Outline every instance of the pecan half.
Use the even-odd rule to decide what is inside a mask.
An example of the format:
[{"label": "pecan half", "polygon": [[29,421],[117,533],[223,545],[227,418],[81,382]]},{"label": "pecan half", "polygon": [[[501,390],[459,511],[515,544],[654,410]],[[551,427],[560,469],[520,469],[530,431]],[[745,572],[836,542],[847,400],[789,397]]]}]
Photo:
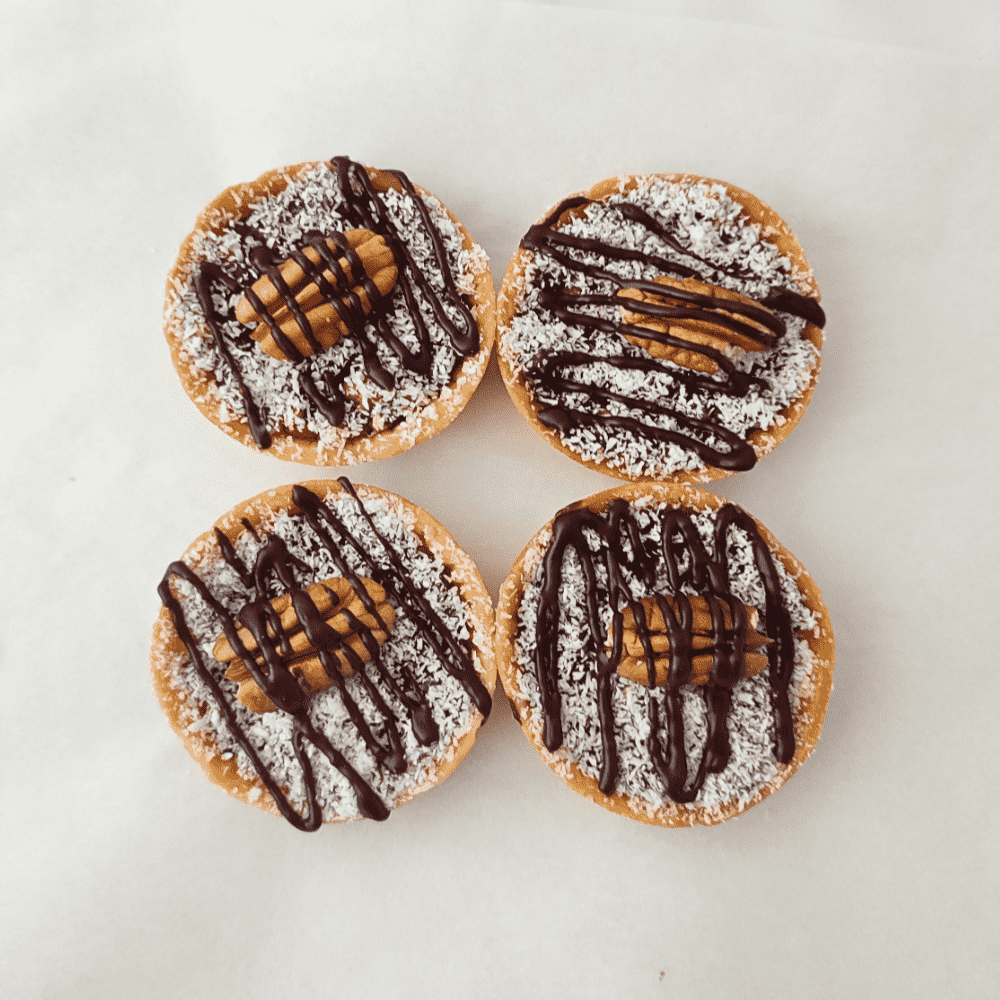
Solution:
[{"label": "pecan half", "polygon": [[[706,684],[710,677],[716,638],[709,601],[704,596],[687,597],[691,607],[690,647],[692,668],[688,683]],[[651,597],[640,601],[643,610],[655,667],[655,681],[657,685],[666,685],[671,659],[669,633],[657,598]],[[623,651],[617,671],[621,676],[648,686],[649,676],[646,656],[631,607],[623,611]],[[757,652],[774,641],[757,631],[758,614],[755,608],[746,607],[747,627],[743,653],[744,662],[741,677],[749,677],[761,672],[769,665],[766,650]],[[730,611],[725,601],[718,601],[725,631],[725,641],[732,642],[734,624]],[[677,598],[665,595],[664,599],[676,623],[681,621]],[[608,644],[613,643],[609,628]]]},{"label": "pecan half", "polygon": [[[305,358],[328,348],[363,322],[378,300],[389,294],[397,278],[398,271],[393,254],[383,237],[364,229],[355,229],[325,240],[315,239],[276,267],[264,267],[265,272],[240,299],[236,307],[236,319],[243,324],[258,323],[251,335],[267,354],[279,360],[297,361],[294,352]],[[280,343],[285,337],[292,347],[290,352]],[[281,332],[276,338],[275,328]]]},{"label": "pecan half", "polygon": [[[691,278],[681,280],[660,276],[653,280],[663,287],[663,294],[657,294],[634,288],[620,289],[618,296],[646,306],[645,310],[632,310],[622,305],[622,318],[626,323],[676,338],[690,344],[690,348],[671,345],[654,338],[645,338],[624,330],[625,338],[653,355],[694,370],[714,374],[719,370],[716,361],[698,348],[710,348],[728,357],[765,350],[775,343],[775,333],[765,324],[773,318],[771,312],[747,296]],[[668,317],[655,315],[658,308],[675,314]]]},{"label": "pecan half", "polygon": [[[285,594],[268,601],[274,613],[268,621],[266,643],[307,694],[313,694],[331,687],[334,681],[323,664],[321,654],[345,676],[353,672],[354,667],[370,660],[372,643],[381,644],[386,639],[395,617],[394,609],[386,600],[385,589],[371,579],[359,578],[371,603],[375,604],[375,614],[366,609],[362,599],[344,578],[334,578],[313,584],[304,591],[320,618],[332,631],[321,650],[315,649],[298,618],[290,594]],[[277,710],[275,705],[254,679],[246,663],[238,658],[224,632],[216,641],[212,654],[220,663],[230,663],[225,678],[239,682],[237,698],[252,711],[263,713]],[[256,666],[266,673],[265,658],[252,631],[242,626],[237,634]]]}]

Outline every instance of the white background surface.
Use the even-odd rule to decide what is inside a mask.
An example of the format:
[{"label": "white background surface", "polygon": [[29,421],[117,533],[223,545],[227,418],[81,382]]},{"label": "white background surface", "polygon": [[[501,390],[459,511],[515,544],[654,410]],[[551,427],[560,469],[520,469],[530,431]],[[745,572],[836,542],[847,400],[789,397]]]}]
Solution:
[{"label": "white background surface", "polygon": [[[4,428],[0,745],[0,981],[14,998],[223,997],[994,997],[1000,989],[997,774],[997,294],[998,16],[992,3],[656,3],[427,5],[293,4],[3,4],[0,61]],[[502,695],[472,754],[449,781],[380,824],[359,823],[307,835],[226,797],[202,778],[160,716],[147,679],[147,643],[164,567],[235,501],[317,472],[252,452],[224,437],[185,397],[171,368],[160,324],[164,275],[199,209],[223,188],[274,166],[342,154],[405,172],[445,200],[489,253],[497,281],[525,228],[562,196],[617,172],[688,171],[724,178],[759,195],[791,223],[814,266],[829,319],[821,379],[809,411],[787,442],[753,471],[715,487],[759,517],[803,561],[824,592],[839,640],[835,687],[818,752],[782,791],[751,812],[716,829],[669,831],[629,823],[578,798],[550,773],[515,727]],[[492,362],[484,384],[454,426],[405,455],[348,471],[353,479],[394,489],[432,512],[474,557],[493,595],[527,538],[561,506],[612,484],[551,450],[515,413]]]}]

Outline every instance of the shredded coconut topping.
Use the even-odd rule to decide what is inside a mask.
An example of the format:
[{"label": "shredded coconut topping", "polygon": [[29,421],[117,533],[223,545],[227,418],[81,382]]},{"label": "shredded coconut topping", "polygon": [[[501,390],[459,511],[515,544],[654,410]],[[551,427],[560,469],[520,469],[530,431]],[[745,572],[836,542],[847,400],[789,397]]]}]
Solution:
[{"label": "shredded coconut topping", "polygon": [[[577,552],[569,547],[562,566],[557,672],[565,755],[586,775],[599,781],[603,756],[597,693],[597,673],[587,617],[587,587]],[[737,682],[727,722],[732,752],[728,765],[719,773],[708,775],[694,802],[707,809],[734,801],[747,802],[778,773],[773,751],[774,730],[768,671]],[[663,700],[664,688],[651,688],[615,674],[611,677],[615,740],[619,757],[618,792],[632,799],[635,807],[649,811],[672,804],[649,756],[649,698]],[[541,599],[542,562],[540,557],[532,568],[525,564],[526,580],[519,608],[514,656],[520,692],[528,701],[528,724],[537,735],[543,728],[543,705],[534,666],[537,618]],[[796,634],[795,661],[790,688],[793,711],[810,685],[813,666],[812,650],[800,636],[817,628],[818,622],[782,563],[776,558],[785,606]],[[754,560],[750,538],[736,526],[728,532],[729,591],[742,602],[764,614],[764,586]],[[683,685],[685,741],[689,782],[694,778],[708,735],[704,688],[694,684]],[[654,514],[668,507],[664,504],[641,509],[633,507],[647,551],[660,551],[660,521]],[[652,588],[623,567],[623,573],[635,601],[669,590],[662,556]],[[593,561],[603,630],[609,629],[614,611],[609,602],[605,567],[600,559]],[[710,556],[714,551],[715,511],[691,514]],[[661,745],[667,744],[667,711],[659,711]],[[539,554],[545,551],[551,535],[538,539]],[[597,538],[587,540],[593,552],[600,551]],[[683,592],[695,595],[685,584]]]},{"label": "shredded coconut topping", "polygon": [[[304,361],[305,369],[320,386],[326,375],[349,371],[343,383],[347,400],[345,421],[339,426],[331,425],[301,388],[297,365],[269,357],[248,335],[249,329],[231,318],[222,324],[222,332],[253,397],[261,406],[269,429],[317,434],[321,449],[339,452],[350,439],[395,426],[425,407],[433,405],[452,380],[463,358],[457,353],[419,287],[413,292],[432,339],[431,370],[425,376],[411,371],[380,338],[375,338],[378,359],[395,380],[395,388],[387,390],[375,385],[365,374],[360,343],[353,337],[342,337],[334,346]],[[230,221],[219,233],[203,229],[197,236],[197,259],[218,264],[244,288],[259,277],[249,261],[249,251],[259,244],[236,227],[258,230],[277,259],[285,259],[299,247],[310,231],[330,232],[350,228],[336,175],[325,162],[289,183],[282,192],[255,203],[247,219]],[[213,377],[209,391],[217,402],[220,422],[243,420],[244,404],[238,384],[206,329],[205,318],[195,290],[195,271],[174,286],[168,297],[167,316],[180,318],[183,360]],[[488,269],[488,257],[477,244],[470,250],[463,248],[463,237],[440,202],[428,193],[420,195],[443,242],[448,264],[459,291],[471,299],[477,275]],[[444,280],[413,200],[408,194],[389,189],[380,196],[404,243],[436,292],[444,288]],[[413,323],[401,286],[397,285],[391,292],[386,318],[393,333],[412,351],[418,346]],[[241,295],[238,291],[228,299],[215,293],[215,307],[225,316]],[[456,310],[445,301],[444,310],[454,320]]]},{"label": "shredded coconut topping", "polygon": [[[431,783],[437,766],[454,754],[454,741],[468,726],[475,709],[460,681],[448,672],[406,608],[396,608],[396,619],[379,653],[384,666],[399,682],[405,665],[425,693],[440,734],[438,743],[425,747],[418,742],[408,712],[376,670],[364,669],[395,717],[408,768],[400,775],[381,769],[355,727],[335,686],[312,697],[309,717],[383,801],[390,805],[420,792]],[[236,700],[237,682],[225,679],[226,665],[215,660],[211,652],[222,627],[218,616],[182,578],[174,578],[173,589],[181,600],[184,616],[206,663],[234,709],[240,725],[279,785],[288,789],[291,802],[300,809],[305,800],[305,785],[291,745],[292,717],[281,711],[258,714]],[[430,553],[404,520],[405,514],[378,496],[358,494],[380,534],[398,551],[410,575],[448,629],[463,643],[470,639],[469,612],[443,561]],[[173,684],[186,694],[187,729],[211,734],[223,759],[234,759],[241,775],[252,782],[257,774],[187,655],[175,665]],[[291,555],[308,566],[308,572],[296,573],[301,587],[340,575],[326,547],[300,514],[281,511],[264,530],[283,539]],[[359,816],[354,790],[326,758],[308,743],[306,748],[316,776],[319,802],[325,821]],[[187,557],[217,600],[233,615],[253,596],[226,561],[195,555]],[[326,503],[357,540],[363,552],[385,570],[391,569],[385,549],[348,494],[339,492],[326,498]],[[385,725],[357,671],[343,681],[377,739],[384,743]],[[244,564],[252,566],[261,545],[247,531],[234,547]],[[342,550],[353,571],[363,574],[363,561],[349,545]],[[473,652],[475,667],[481,669],[479,655]]]},{"label": "shredded coconut topping", "polygon": [[[580,351],[594,357],[594,363],[573,370],[573,376],[638,401],[665,402],[684,417],[711,421],[745,439],[755,430],[767,430],[786,422],[784,411],[802,395],[816,371],[819,352],[802,334],[807,321],[776,310],[788,328],[772,348],[758,353],[731,352],[736,369],[759,379],[743,397],[690,388],[670,373],[682,369],[672,361],[663,361],[661,374],[600,364],[600,358],[646,358],[649,354],[620,335],[561,321],[538,302],[544,288],[554,286],[589,294],[615,295],[618,285],[566,267],[539,251],[527,266],[517,313],[501,333],[501,350],[510,369],[524,381],[538,409],[557,405],[590,413],[633,418],[648,426],[665,430],[679,430],[674,418],[633,409],[619,402],[590,398],[584,393],[554,392],[532,377],[532,369],[550,351]],[[721,184],[671,182],[648,175],[632,189],[592,203],[560,227],[561,232],[676,261],[695,269],[703,280],[761,300],[775,287],[802,292],[807,277],[762,234],[760,226],[747,220],[742,207]],[[678,444],[636,434],[629,430],[588,424],[558,431],[563,444],[586,460],[606,464],[635,478],[664,478],[677,470],[699,470],[707,464],[696,452]],[[644,261],[614,260],[589,250],[561,248],[573,260],[601,268],[623,278],[651,280],[664,272]],[[613,206],[630,203],[647,211],[683,246],[708,263],[683,255],[641,224],[622,218]],[[619,306],[583,305],[578,311],[619,323]],[[739,269],[740,277],[720,273],[719,268]],[[720,443],[708,436],[707,443],[714,447]]]}]

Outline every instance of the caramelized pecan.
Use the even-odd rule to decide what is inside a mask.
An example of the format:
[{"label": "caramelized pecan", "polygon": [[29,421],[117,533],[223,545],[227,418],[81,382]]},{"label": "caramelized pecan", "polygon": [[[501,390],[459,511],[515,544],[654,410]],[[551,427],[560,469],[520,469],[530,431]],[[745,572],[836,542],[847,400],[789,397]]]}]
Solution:
[{"label": "caramelized pecan", "polygon": [[[738,633],[726,601],[715,600],[721,619],[721,637],[717,632],[709,602],[704,596],[681,598],[690,602],[691,615],[690,640],[691,673],[687,683],[704,684],[709,681],[716,645],[721,641],[732,644]],[[657,600],[664,600],[678,629],[681,620],[677,599],[672,596],[643,598],[641,602],[655,669],[655,684],[666,685],[671,659],[669,630]],[[646,655],[633,612],[628,608],[623,611],[623,647],[618,673],[622,676],[645,685],[649,685],[649,673]],[[763,671],[769,665],[765,647],[773,641],[757,631],[758,614],[755,608],[746,607],[747,626],[743,648],[743,667],[740,676],[748,677]],[[613,639],[609,630],[609,647]]]},{"label": "caramelized pecan", "polygon": [[393,254],[383,237],[364,229],[355,229],[324,240],[315,239],[277,266],[265,266],[264,273],[239,300],[236,307],[236,319],[243,324],[258,323],[251,335],[266,353],[279,360],[297,361],[296,352],[302,357],[310,356],[332,346],[352,329],[362,323],[378,301],[388,295],[396,281],[398,271]]},{"label": "caramelized pecan", "polygon": [[[333,631],[321,651],[315,648],[299,620],[290,595],[284,594],[269,601],[273,614],[268,619],[266,644],[306,693],[310,695],[329,688],[335,682],[322,663],[323,655],[344,677],[351,673],[356,665],[371,660],[371,643],[381,644],[386,638],[395,618],[395,612],[387,601],[384,589],[372,580],[360,578],[370,604],[375,606],[374,614],[366,608],[365,603],[345,578],[335,578],[313,584],[304,591],[320,618]],[[239,682],[238,699],[254,712],[272,712],[277,708],[254,678],[248,665],[238,657],[224,632],[217,639],[212,652],[217,661],[229,664],[225,678]],[[247,652],[253,657],[257,668],[266,672],[266,659],[251,629],[245,626],[238,629],[238,636]]]}]

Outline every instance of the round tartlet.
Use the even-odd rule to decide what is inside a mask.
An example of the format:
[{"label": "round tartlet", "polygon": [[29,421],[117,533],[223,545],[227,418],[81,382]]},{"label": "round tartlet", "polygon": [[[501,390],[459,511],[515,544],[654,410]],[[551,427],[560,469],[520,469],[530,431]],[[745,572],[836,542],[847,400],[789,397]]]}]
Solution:
[{"label": "round tartlet", "polygon": [[[760,523],[726,500],[691,486],[671,484],[627,484],[590,497],[563,510],[527,544],[501,588],[497,609],[496,656],[502,684],[525,734],[550,768],[578,793],[613,812],[646,823],[670,827],[717,824],[756,805],[780,787],[814,750],[821,731],[834,675],[834,635],[819,590],[799,562]],[[697,617],[684,624],[679,604],[717,608],[719,630],[695,670]],[[675,615],[677,662],[674,666],[657,607]],[[621,614],[621,644],[615,649],[615,610]],[[637,621],[646,621],[650,647],[643,646]],[[730,673],[724,654],[735,655],[738,673]],[[744,632],[737,635],[739,607],[745,609]],[[629,647],[634,651],[632,676],[626,668]],[[727,556],[721,560],[716,542],[717,530]],[[650,686],[650,654],[656,670]],[[723,650],[715,662],[711,649]]]},{"label": "round tartlet", "polygon": [[712,481],[751,468],[788,436],[807,406],[818,376],[825,319],[811,268],[793,232],[774,211],[748,192],[720,181],[685,173],[613,177],[563,200],[528,231],[509,264],[498,297],[498,360],[507,388],[518,410],[554,447],[585,466],[621,479],[690,483]]},{"label": "round tartlet", "polygon": [[[169,566],[158,589],[164,603],[152,632],[151,669],[155,691],[170,725],[209,778],[233,796],[306,829],[363,816],[382,820],[395,808],[444,780],[468,752],[489,709],[496,678],[492,644],[493,606],[475,565],[438,522],[417,506],[387,491],[340,481],[315,481],[269,490],[231,509]],[[379,625],[366,631],[365,622],[375,624],[359,606],[312,632],[307,623],[314,610],[330,615],[316,595],[338,590],[360,600],[365,587]],[[255,646],[253,624],[287,594],[296,613]],[[306,654],[325,650],[322,685],[304,680],[296,631],[305,633]],[[277,662],[263,682],[248,678],[249,661],[256,652],[258,671],[269,654]],[[271,702],[272,712],[250,708],[242,682]],[[294,748],[304,739],[312,776],[305,774]],[[355,670],[334,668],[350,660]]]},{"label": "round tartlet", "polygon": [[[312,161],[265,172],[254,181],[229,187],[202,210],[167,279],[164,324],[173,364],[188,395],[205,416],[236,440],[282,459],[315,465],[348,465],[394,455],[434,435],[453,421],[479,385],[495,339],[495,293],[486,255],[446,206],[399,171],[381,170],[340,157],[330,161]],[[318,351],[299,357],[265,352],[252,333],[264,316],[243,324],[235,317],[239,299],[263,275],[260,248],[269,252],[264,265],[290,261],[314,236],[333,237],[365,229],[392,248],[397,277],[385,296],[372,295],[355,329]],[[366,276],[349,273],[342,295]]]}]

